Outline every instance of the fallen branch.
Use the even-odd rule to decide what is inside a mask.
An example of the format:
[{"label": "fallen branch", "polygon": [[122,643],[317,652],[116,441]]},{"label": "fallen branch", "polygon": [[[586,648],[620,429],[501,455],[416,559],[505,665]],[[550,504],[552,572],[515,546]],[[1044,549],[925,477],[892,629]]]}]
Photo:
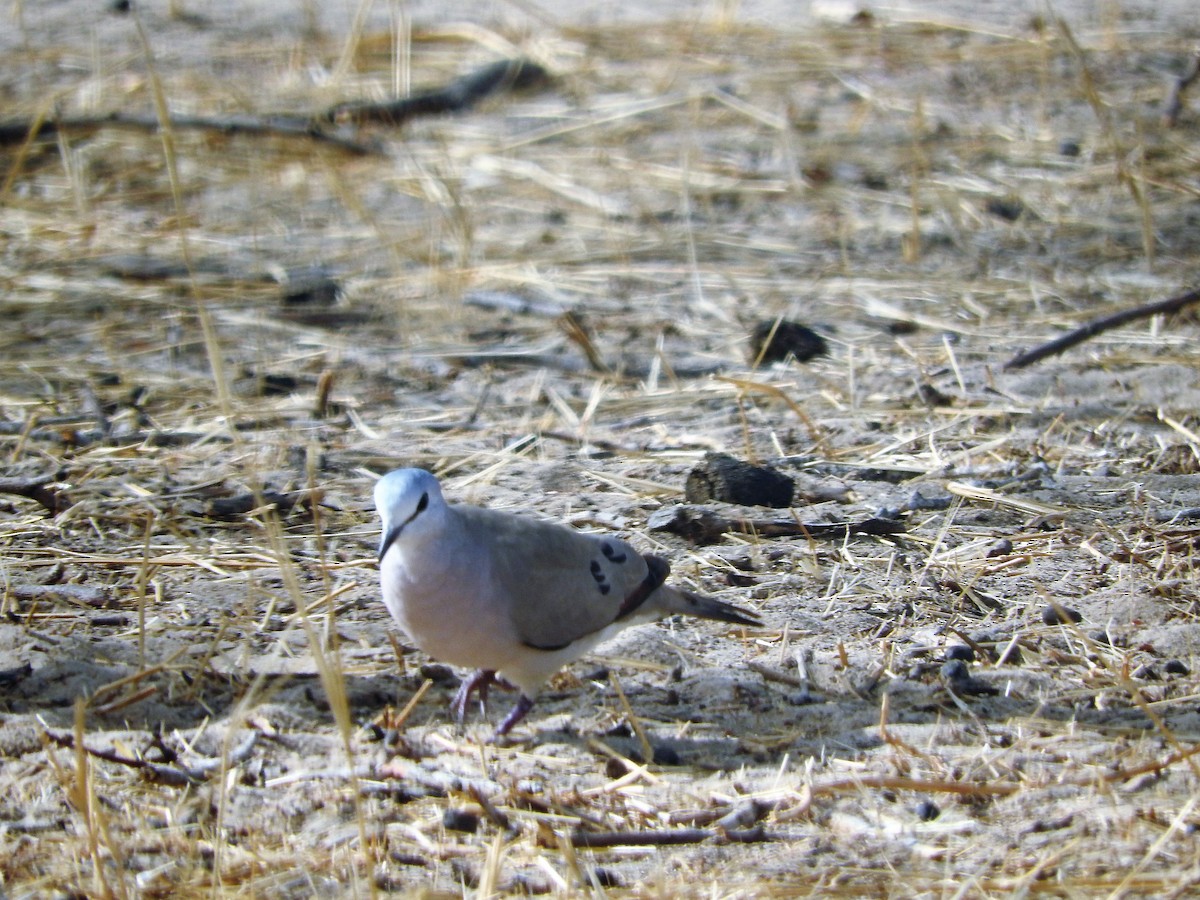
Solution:
[{"label": "fallen branch", "polygon": [[[152,762],[138,757],[125,756],[112,750],[100,750],[83,745],[83,750],[92,757],[116,764],[140,770],[152,781],[169,786],[182,787],[202,784],[211,773],[238,765],[250,756],[257,741],[257,732],[251,732],[246,739],[229,753],[227,758],[217,757],[202,760],[193,766],[186,766],[181,763],[173,765]],[[59,735],[47,730],[43,733],[47,741],[67,749],[75,749],[75,737],[69,734]]]},{"label": "fallen branch", "polygon": [[[174,130],[199,130],[230,136],[237,135],[300,138],[324,144],[358,155],[381,155],[381,146],[348,138],[327,129],[328,123],[339,121],[358,123],[375,121],[398,126],[414,116],[464,111],[488,96],[505,91],[529,89],[548,83],[549,75],[543,67],[525,58],[495,62],[457,79],[445,87],[421,92],[400,100],[383,103],[339,103],[315,117],[286,114],[234,116],[172,116],[169,125]],[[19,119],[0,122],[0,146],[27,144],[37,138],[63,133],[84,133],[113,128],[157,133],[163,124],[156,114],[114,112],[106,115]]]},{"label": "fallen branch", "polygon": [[853,522],[825,523],[804,523],[789,519],[754,519],[743,517],[725,517],[710,509],[696,506],[679,505],[658,510],[648,518],[647,524],[651,531],[665,531],[677,534],[696,544],[712,543],[726,533],[731,532],[769,537],[794,537],[840,539],[852,534],[883,536],[906,533],[903,522],[875,517]]},{"label": "fallen branch", "polygon": [[1170,315],[1178,312],[1187,306],[1200,300],[1200,290],[1192,290],[1179,296],[1124,310],[1092,321],[1079,328],[1034,349],[1010,359],[1003,368],[1007,370],[1022,368],[1049,356],[1057,354],[1075,345],[1104,332],[1136,320],[1162,314]]},{"label": "fallen branch", "polygon": [[55,474],[33,478],[12,478],[0,479],[0,493],[19,496],[36,501],[51,513],[59,513],[70,507],[73,503],[65,492],[53,486],[59,479]]},{"label": "fallen branch", "polygon": [[[318,124],[303,116],[233,116],[227,117],[171,116],[170,127],[176,130],[196,130],[228,135],[269,136],[308,139],[359,155],[378,155],[383,151],[377,146],[346,138],[322,129]],[[86,133],[104,129],[121,129],[152,132],[158,132],[162,124],[155,114],[117,113],[99,116],[78,116],[36,120],[11,120],[0,123],[0,146],[18,144],[61,133]]]},{"label": "fallen branch", "polygon": [[324,113],[323,119],[330,121],[349,121],[354,123],[375,122],[394,126],[401,125],[414,116],[460,112],[470,108],[486,97],[506,91],[525,90],[543,86],[549,82],[549,75],[544,68],[530,60],[519,58],[499,61],[485,66],[455,80],[441,88],[419,92],[398,100],[383,102],[357,102],[336,104]]}]

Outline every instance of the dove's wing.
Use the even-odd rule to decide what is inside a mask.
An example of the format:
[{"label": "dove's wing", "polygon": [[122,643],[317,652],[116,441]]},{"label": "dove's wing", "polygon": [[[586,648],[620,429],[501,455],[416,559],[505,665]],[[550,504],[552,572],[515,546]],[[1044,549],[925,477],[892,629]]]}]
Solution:
[{"label": "dove's wing", "polygon": [[491,566],[492,586],[496,602],[507,606],[519,640],[529,647],[544,650],[560,649],[633,613],[667,579],[669,564],[656,557],[643,557],[624,541],[582,533],[563,526],[507,513],[466,506],[456,506],[471,540],[486,545]]}]

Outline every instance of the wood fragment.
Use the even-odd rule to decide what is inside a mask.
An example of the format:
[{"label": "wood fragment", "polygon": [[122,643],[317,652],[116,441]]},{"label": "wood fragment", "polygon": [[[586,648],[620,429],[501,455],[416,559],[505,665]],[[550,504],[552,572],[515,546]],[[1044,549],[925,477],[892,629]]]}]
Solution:
[{"label": "wood fragment", "polygon": [[56,514],[65,510],[71,506],[72,502],[66,492],[54,486],[59,480],[55,474],[32,478],[8,478],[0,479],[0,493],[19,496],[36,501],[50,512]]},{"label": "wood fragment", "polygon": [[795,493],[795,485],[791,478],[769,466],[751,464],[724,453],[709,452],[688,474],[685,484],[685,498],[691,503],[702,503],[714,500],[746,506],[762,506],[774,508],[786,508],[791,506]]},{"label": "wood fragment", "polygon": [[62,602],[96,609],[111,608],[116,605],[112,593],[107,587],[81,584],[29,584],[20,583],[10,585],[8,589],[10,595],[19,601],[47,603],[52,602]]},{"label": "wood fragment", "polygon": [[659,509],[647,519],[649,530],[675,533],[696,544],[713,543],[729,532],[770,537],[795,537],[840,539],[852,534],[861,535],[886,536],[905,533],[906,529],[902,522],[874,517],[854,522],[824,523],[804,523],[789,519],[754,519],[742,517],[725,517],[706,507],[678,505]]},{"label": "wood fragment", "polygon": [[1092,321],[1060,337],[1014,357],[1004,364],[1003,370],[1011,370],[1025,367],[1047,357],[1060,353],[1069,348],[1104,332],[1136,320],[1162,314],[1171,315],[1200,300],[1200,288],[1166,300],[1159,301],[1124,310]]}]

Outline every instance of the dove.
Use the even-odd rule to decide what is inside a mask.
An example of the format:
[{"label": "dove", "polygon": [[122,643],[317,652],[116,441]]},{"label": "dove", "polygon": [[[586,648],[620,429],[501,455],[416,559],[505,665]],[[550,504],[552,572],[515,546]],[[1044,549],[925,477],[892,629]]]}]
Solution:
[{"label": "dove", "polygon": [[451,708],[460,723],[473,692],[486,704],[488,687],[495,682],[519,690],[518,701],[496,729],[496,738],[506,735],[530,710],[541,688],[557,671],[626,627],[678,613],[739,625],[760,625],[756,615],[739,607],[665,584],[671,567],[663,557],[641,554],[621,539],[581,532],[564,525],[481,507],[448,503],[435,476],[423,469],[407,468],[390,472],[378,480],[373,495],[382,523],[379,558],[382,599],[396,622],[420,649],[440,662],[476,670],[461,683]]}]

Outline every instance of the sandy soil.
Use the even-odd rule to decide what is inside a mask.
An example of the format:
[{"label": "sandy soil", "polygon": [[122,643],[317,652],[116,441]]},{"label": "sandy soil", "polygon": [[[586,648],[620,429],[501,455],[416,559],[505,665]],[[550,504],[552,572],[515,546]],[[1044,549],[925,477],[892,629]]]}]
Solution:
[{"label": "sandy soil", "polygon": [[[1195,312],[1138,321],[1022,370],[1004,369],[1010,357],[1087,320],[1193,288],[1197,261],[1197,102],[1166,128],[1161,105],[1200,35],[1190,4],[1117,2],[1040,4],[839,4],[622,4],[576,13],[529,4],[480,4],[452,20],[438,3],[375,4],[356,25],[354,4],[206,4],[137,4],[138,18],[92,3],[15,4],[0,32],[0,94],[10,117],[154,112],[155,81],[174,115],[311,114],[338,102],[442,83],[502,56],[526,54],[553,72],[553,84],[460,114],[339,132],[378,151],[363,156],[300,138],[100,128],[3,149],[0,369],[0,893],[11,897],[601,894],[612,896],[1189,896],[1200,879],[1197,530],[1200,383]],[[446,712],[456,677],[414,650],[378,603],[372,478],[401,464],[438,471],[452,497],[613,532],[672,559],[676,580],[761,613],[761,630],[672,621],[631,630],[560,675],[507,745],[485,743],[501,705],[457,728]],[[653,513],[682,502],[686,474],[712,449],[771,464],[796,479],[803,499],[790,511],[721,507],[721,514],[811,524],[897,518],[904,534],[833,539],[734,534],[702,547],[647,526]],[[780,317],[806,322],[830,341],[828,357],[755,366],[748,344],[755,323]],[[1055,603],[1079,613],[1079,623],[1047,624]],[[969,646],[966,678],[945,664]]]}]

